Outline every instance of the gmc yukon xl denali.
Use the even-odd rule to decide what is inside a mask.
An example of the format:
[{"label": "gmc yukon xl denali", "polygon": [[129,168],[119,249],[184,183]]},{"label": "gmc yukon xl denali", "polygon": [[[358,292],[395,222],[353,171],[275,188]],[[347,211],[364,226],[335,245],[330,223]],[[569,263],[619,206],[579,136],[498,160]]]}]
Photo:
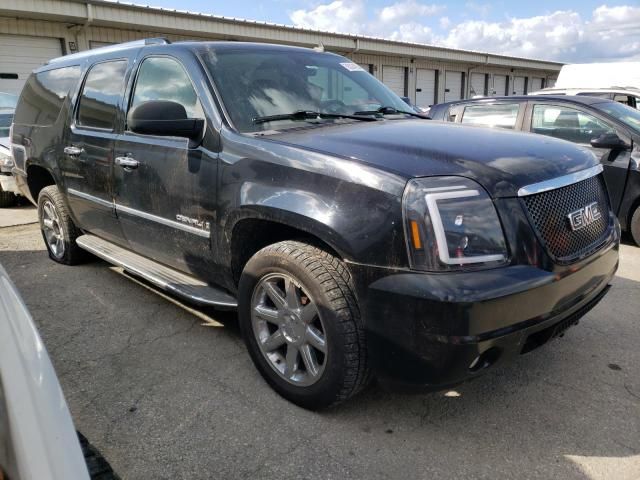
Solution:
[{"label": "gmc yukon xl denali", "polygon": [[619,228],[611,211],[600,164],[590,152],[561,140],[433,122],[419,115],[356,63],[334,54],[286,46],[216,42],[169,43],[159,38],[54,59],[31,75],[21,95],[11,136],[16,178],[22,192],[38,205],[41,230],[51,259],[64,264],[78,264],[88,251],[194,304],[238,309],[240,326],[252,360],[267,382],[282,396],[307,408],[323,408],[349,398],[375,377],[393,383],[437,390],[468,380],[563,333],[604,297],[618,264]]}]

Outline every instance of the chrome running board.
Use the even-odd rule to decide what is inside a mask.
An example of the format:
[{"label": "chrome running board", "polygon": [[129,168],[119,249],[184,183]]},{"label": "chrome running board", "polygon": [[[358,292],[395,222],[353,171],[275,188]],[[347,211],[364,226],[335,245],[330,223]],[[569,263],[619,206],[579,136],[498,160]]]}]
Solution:
[{"label": "chrome running board", "polygon": [[76,242],[78,246],[110,263],[120,267],[126,271],[143,279],[168,292],[199,305],[233,308],[237,308],[237,300],[231,295],[198,279],[156,262],[91,234],[86,234],[77,238]]}]

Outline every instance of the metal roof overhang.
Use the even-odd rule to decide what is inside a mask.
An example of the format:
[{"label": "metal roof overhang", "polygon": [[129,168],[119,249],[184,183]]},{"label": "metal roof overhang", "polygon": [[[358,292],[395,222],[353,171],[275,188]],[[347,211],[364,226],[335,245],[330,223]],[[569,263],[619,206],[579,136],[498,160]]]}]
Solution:
[{"label": "metal roof overhang", "polygon": [[311,30],[302,28],[174,10],[103,0],[0,0],[0,16],[13,16],[23,19],[33,19],[64,22],[81,25],[90,25],[170,34],[193,35],[204,38],[281,43],[310,47],[322,44],[328,50],[334,51],[405,57],[418,59],[423,58],[448,62],[461,62],[484,65],[552,71],[560,71],[561,63],[498,55],[419,44],[393,41],[377,38]]}]

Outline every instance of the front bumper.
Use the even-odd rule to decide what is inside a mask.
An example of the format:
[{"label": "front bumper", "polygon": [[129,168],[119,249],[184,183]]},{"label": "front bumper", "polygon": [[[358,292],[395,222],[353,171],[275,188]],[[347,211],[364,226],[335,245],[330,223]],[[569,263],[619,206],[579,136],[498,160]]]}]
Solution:
[{"label": "front bumper", "polygon": [[351,265],[364,313],[370,361],[379,378],[390,382],[439,389],[461,383],[512,357],[533,350],[577,322],[585,314],[605,295],[618,265],[618,240],[579,263],[558,272],[551,272],[523,265],[473,272],[426,274],[403,271],[390,272],[376,267]]},{"label": "front bumper", "polygon": [[4,192],[11,192],[15,194],[20,194],[20,190],[19,190],[14,177],[10,172],[0,171],[0,186]]}]

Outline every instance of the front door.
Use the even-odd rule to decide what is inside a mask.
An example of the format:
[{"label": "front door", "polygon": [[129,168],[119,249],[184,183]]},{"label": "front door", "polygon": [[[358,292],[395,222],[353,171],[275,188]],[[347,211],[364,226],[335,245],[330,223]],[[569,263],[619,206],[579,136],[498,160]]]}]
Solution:
[{"label": "front door", "polygon": [[117,59],[94,64],[89,70],[79,95],[78,106],[71,123],[71,127],[63,143],[64,147],[61,168],[70,208],[79,227],[99,236],[122,244],[122,235],[114,212],[112,175],[114,146],[119,118],[119,107],[124,96],[125,80],[128,64],[128,59]]},{"label": "front door", "polygon": [[591,140],[607,133],[615,133],[621,135],[613,126],[592,114],[579,109],[564,105],[544,104],[533,104],[531,116],[531,132],[545,135],[573,142],[591,150],[600,160],[604,169],[604,176],[609,192],[614,212],[618,213],[626,183],[631,154],[629,150],[612,151],[608,149],[596,149],[590,145]]},{"label": "front door", "polygon": [[[177,269],[204,277],[211,260],[216,194],[217,155],[185,138],[136,134],[125,127],[124,133],[116,140],[114,181],[116,211],[130,248],[136,252]],[[165,56],[148,56],[142,60],[131,89],[129,111],[144,102],[158,100],[178,102],[184,107],[189,118],[205,118],[202,107],[187,71],[177,58]]]}]

